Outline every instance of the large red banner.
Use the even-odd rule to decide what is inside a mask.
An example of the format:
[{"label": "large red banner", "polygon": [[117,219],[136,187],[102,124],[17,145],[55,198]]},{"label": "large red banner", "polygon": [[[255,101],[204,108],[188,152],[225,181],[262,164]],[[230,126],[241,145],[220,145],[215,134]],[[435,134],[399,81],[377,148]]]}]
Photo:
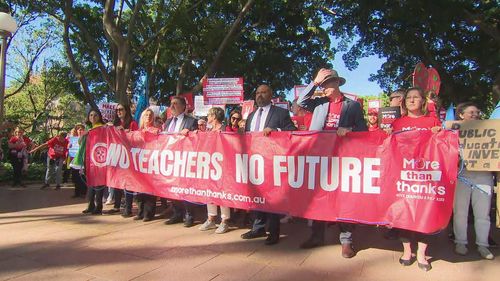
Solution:
[{"label": "large red banner", "polygon": [[440,230],[448,224],[452,209],[457,172],[458,154],[458,136],[449,130],[434,134],[429,131],[417,131],[401,133],[389,136],[381,132],[366,132],[350,133],[344,138],[330,132],[273,132],[267,138],[261,133],[247,133],[243,135],[229,132],[202,132],[192,133],[188,136],[176,135],[156,135],[146,132],[126,132],[110,127],[102,127],[90,131],[87,142],[86,165],[89,186],[104,185],[176,199],[215,204],[244,209],[261,210],[326,221],[344,221],[383,225],[429,233]]}]

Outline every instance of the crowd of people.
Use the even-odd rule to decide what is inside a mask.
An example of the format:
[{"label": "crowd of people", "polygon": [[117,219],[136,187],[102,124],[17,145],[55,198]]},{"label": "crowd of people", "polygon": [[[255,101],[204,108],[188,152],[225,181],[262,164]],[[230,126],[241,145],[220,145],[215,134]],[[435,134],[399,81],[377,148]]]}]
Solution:
[{"label": "crowd of people", "polygon": [[[143,110],[138,122],[134,121],[129,105],[117,104],[114,120],[103,120],[99,109],[90,109],[84,124],[76,124],[70,135],[79,138],[80,147],[85,147],[86,132],[101,126],[113,126],[117,129],[128,131],[144,131],[156,134],[163,132],[185,134],[191,131],[261,132],[268,137],[275,131],[290,131],[297,130],[288,110],[272,105],[273,91],[269,85],[260,85],[255,92],[255,108],[245,121],[240,109],[232,109],[226,121],[224,109],[217,107],[211,108],[205,118],[198,119],[186,112],[186,99],[176,96],[171,99],[170,107],[171,117],[163,120],[150,109]],[[17,128],[9,141],[10,157],[14,171],[14,185],[21,185],[22,169],[26,166],[28,154],[48,147],[47,171],[43,188],[50,186],[54,167],[56,189],[60,188],[63,165],[68,165],[75,185],[75,197],[86,195],[88,206],[82,213],[95,215],[120,213],[125,218],[132,217],[133,197],[137,200],[138,210],[134,220],[152,221],[156,215],[157,196],[103,186],[86,186],[81,161],[86,151],[80,149],[75,157],[67,157],[68,141],[64,132],[35,148],[22,129]],[[351,100],[341,93],[340,87],[347,81],[334,70],[321,69],[313,80],[293,103],[292,109],[293,115],[304,117],[304,129],[315,131],[334,130],[339,137],[344,137],[350,132],[368,131],[381,133],[378,123],[378,111],[370,108],[365,121],[363,109],[359,102]],[[495,176],[490,172],[468,171],[466,167],[460,172],[455,194],[452,224],[455,252],[460,255],[467,255],[467,226],[470,204],[473,210],[477,249],[480,255],[487,260],[495,258],[488,247],[497,245],[489,239],[490,227],[490,210]],[[443,129],[442,122],[428,102],[432,96],[416,86],[405,90],[399,90],[390,94],[390,107],[400,107],[401,117],[394,121],[391,129],[385,129],[387,134],[416,130],[429,130],[436,133]],[[421,270],[428,271],[432,268],[426,253],[432,235],[401,229],[391,229],[391,233],[401,240],[403,252],[398,262],[404,266],[409,266],[416,262]],[[242,240],[266,237],[265,245],[273,245],[280,242],[280,215],[266,212],[254,212],[254,218],[249,231],[241,235]],[[215,230],[217,234],[228,232],[232,211],[229,207],[206,204],[206,220],[197,228],[201,231]],[[165,220],[165,224],[183,223],[187,228],[194,225],[193,202],[160,199],[161,203],[170,216]],[[341,255],[347,259],[356,256],[352,234],[356,228],[356,223],[336,223],[340,230]],[[300,248],[313,248],[325,244],[326,221],[312,221],[310,238],[301,244]],[[479,109],[475,104],[467,102],[457,106],[456,115],[458,120],[480,120]],[[103,202],[114,206],[103,212]],[[417,248],[413,251],[411,242],[416,242]],[[108,198],[103,197],[108,189]],[[217,218],[219,207],[221,216]],[[159,215],[165,217],[166,212]]]}]

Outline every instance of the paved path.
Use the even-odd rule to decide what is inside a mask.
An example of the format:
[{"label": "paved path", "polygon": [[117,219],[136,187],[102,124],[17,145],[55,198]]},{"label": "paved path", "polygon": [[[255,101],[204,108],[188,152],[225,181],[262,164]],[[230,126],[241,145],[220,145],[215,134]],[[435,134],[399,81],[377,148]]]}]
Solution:
[{"label": "paved path", "polygon": [[[38,189],[40,185],[32,184],[23,189],[0,186],[0,280],[201,280],[340,280],[344,281],[355,280],[452,280],[457,281],[500,280],[500,258],[490,261],[482,260],[473,248],[467,257],[460,257],[452,253],[453,246],[444,233],[438,236],[430,247],[429,254],[432,258],[433,269],[426,273],[418,269],[416,264],[404,268],[397,262],[402,250],[398,241],[384,240],[382,229],[362,226],[357,228],[354,235],[357,256],[351,259],[342,258],[337,240],[338,234],[336,227],[329,227],[327,245],[318,249],[302,250],[297,246],[308,237],[309,231],[304,221],[283,225],[280,244],[273,246],[265,246],[262,238],[246,242],[239,237],[246,229],[235,229],[223,235],[198,231],[196,227],[187,229],[180,225],[166,226],[161,219],[146,223],[123,218],[117,215],[87,216],[80,214],[85,206],[83,199],[71,199],[72,189],[68,187],[59,191]],[[500,231],[495,229],[493,233],[496,241],[500,241]],[[494,255],[500,255],[500,250],[494,250]]]}]

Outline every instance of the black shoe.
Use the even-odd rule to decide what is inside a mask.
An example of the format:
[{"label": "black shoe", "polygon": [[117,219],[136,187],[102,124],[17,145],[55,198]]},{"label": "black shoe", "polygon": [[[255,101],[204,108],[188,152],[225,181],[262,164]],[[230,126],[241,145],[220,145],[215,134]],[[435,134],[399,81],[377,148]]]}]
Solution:
[{"label": "black shoe", "polygon": [[169,218],[164,222],[164,224],[169,225],[178,223],[182,222],[182,218],[178,216],[173,216]]},{"label": "black shoe", "polygon": [[418,262],[418,265],[419,269],[420,269],[427,272],[428,270],[429,272],[432,268],[431,264],[430,263],[426,264],[421,264],[423,263]]},{"label": "black shoe", "polygon": [[190,227],[194,226],[194,219],[191,217],[187,217],[186,219],[185,217],[184,223],[184,227]]},{"label": "black shoe", "polygon": [[244,239],[252,239],[262,237],[266,237],[267,235],[265,231],[253,231],[251,230],[241,235],[241,238]]},{"label": "black shoe", "polygon": [[148,222],[153,220],[153,218],[149,217],[144,217],[143,222]]},{"label": "black shoe", "polygon": [[106,211],[104,211],[104,213],[109,215],[116,214],[120,212],[120,209],[116,208],[111,208],[113,209],[110,209]]},{"label": "black shoe", "polygon": [[81,196],[77,195],[73,195],[73,196],[70,197],[72,198],[79,198]]},{"label": "black shoe", "polygon": [[61,186],[60,185],[56,185],[55,190],[60,190],[61,188]]},{"label": "black shoe", "polygon": [[265,245],[274,245],[278,243],[279,241],[279,235],[271,234],[269,234],[265,241]]},{"label": "black shoe", "polygon": [[121,216],[124,218],[129,218],[133,216],[131,213],[125,212],[126,213],[122,213]]},{"label": "black shoe", "polygon": [[409,266],[413,264],[415,260],[412,256],[409,260],[406,260],[401,258],[399,259],[399,263],[404,266]]},{"label": "black shoe", "polygon": [[102,209],[101,211],[97,210],[95,210],[90,213],[93,215],[102,215]]},{"label": "black shoe", "polygon": [[42,190],[50,186],[48,185],[50,184],[44,184],[40,189]]},{"label": "black shoe", "polygon": [[133,220],[140,220],[145,219],[143,218],[145,217],[141,216],[138,215],[134,217]]},{"label": "black shoe", "polygon": [[86,209],[81,212],[84,214],[91,214],[93,211],[94,210]]},{"label": "black shoe", "polygon": [[300,245],[300,248],[305,249],[309,249],[321,246],[325,245],[324,244],[324,242],[317,239],[311,237],[306,241]]},{"label": "black shoe", "polygon": [[19,186],[23,188],[26,188],[26,185],[22,183],[20,183]]}]

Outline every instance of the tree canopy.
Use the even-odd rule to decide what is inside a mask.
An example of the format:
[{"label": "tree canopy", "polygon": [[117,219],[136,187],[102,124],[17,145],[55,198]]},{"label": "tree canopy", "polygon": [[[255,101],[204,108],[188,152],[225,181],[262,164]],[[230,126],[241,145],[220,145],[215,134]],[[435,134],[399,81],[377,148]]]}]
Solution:
[{"label": "tree canopy", "polygon": [[329,67],[336,51],[346,51],[343,60],[349,69],[356,69],[360,58],[375,54],[388,59],[370,78],[388,92],[397,88],[410,86],[412,69],[420,61],[437,69],[442,79],[441,96],[445,103],[469,100],[475,101],[485,110],[498,100],[500,90],[499,9],[497,1],[436,0],[416,1],[375,0],[369,1],[293,0],[271,0],[265,1],[243,0],[185,0],[181,1],[145,0],[63,0],[7,0],[0,8],[15,15],[26,14],[54,19],[59,27],[59,39],[74,80],[80,84],[80,98],[92,105],[105,98],[126,103],[132,95],[145,92],[165,104],[169,96],[189,91],[199,92],[202,77],[244,77],[247,99],[259,83],[268,83],[278,92],[282,92],[305,80],[309,80],[320,67]]}]

